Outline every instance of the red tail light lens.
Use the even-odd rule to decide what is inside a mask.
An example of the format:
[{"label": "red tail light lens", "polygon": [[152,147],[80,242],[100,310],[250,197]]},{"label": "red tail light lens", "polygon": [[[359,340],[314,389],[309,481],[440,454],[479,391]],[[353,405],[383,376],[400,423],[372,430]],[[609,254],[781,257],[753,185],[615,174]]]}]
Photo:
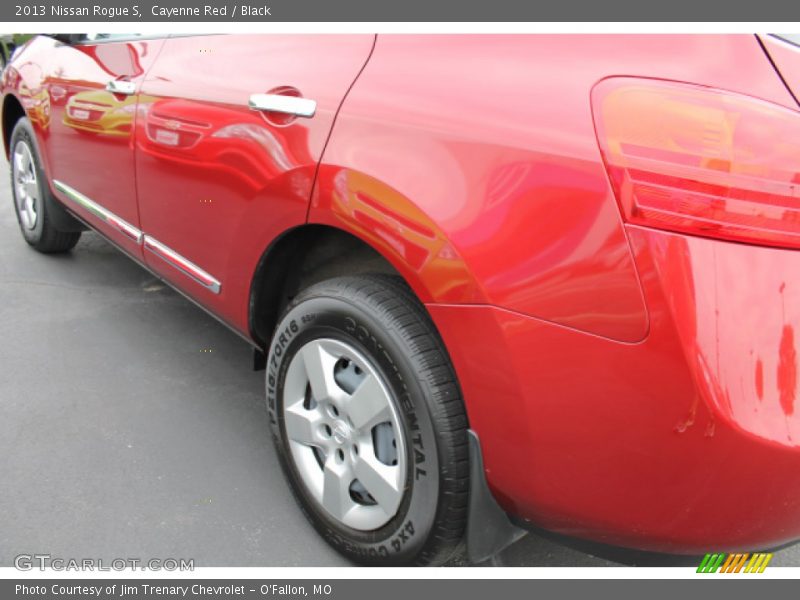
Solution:
[{"label": "red tail light lens", "polygon": [[634,78],[612,78],[601,82],[592,91],[592,102],[597,136],[614,191],[627,222],[662,229],[756,244],[800,247],[800,113],[744,95],[691,85]]}]

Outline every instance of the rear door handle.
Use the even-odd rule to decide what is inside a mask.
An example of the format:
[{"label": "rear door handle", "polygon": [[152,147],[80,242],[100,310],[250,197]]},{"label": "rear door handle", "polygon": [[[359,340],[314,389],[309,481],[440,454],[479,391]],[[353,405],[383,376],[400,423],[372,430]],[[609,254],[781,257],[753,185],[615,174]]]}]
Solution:
[{"label": "rear door handle", "polygon": [[276,94],[252,94],[249,99],[249,108],[253,110],[286,114],[301,117],[310,118],[314,116],[316,109],[316,101],[306,98]]},{"label": "rear door handle", "polygon": [[106,85],[106,90],[114,94],[125,95],[133,95],[136,90],[136,85],[134,82],[123,80],[111,80]]}]

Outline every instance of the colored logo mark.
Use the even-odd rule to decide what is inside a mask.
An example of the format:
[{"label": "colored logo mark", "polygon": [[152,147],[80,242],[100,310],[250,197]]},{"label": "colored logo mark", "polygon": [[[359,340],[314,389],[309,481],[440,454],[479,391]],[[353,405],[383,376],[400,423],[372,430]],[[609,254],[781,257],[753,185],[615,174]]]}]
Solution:
[{"label": "colored logo mark", "polygon": [[735,554],[716,553],[712,554],[706,554],[701,563],[697,569],[697,573],[737,573],[741,572],[746,573],[763,573],[772,558],[773,554],[769,553],[739,553]]}]

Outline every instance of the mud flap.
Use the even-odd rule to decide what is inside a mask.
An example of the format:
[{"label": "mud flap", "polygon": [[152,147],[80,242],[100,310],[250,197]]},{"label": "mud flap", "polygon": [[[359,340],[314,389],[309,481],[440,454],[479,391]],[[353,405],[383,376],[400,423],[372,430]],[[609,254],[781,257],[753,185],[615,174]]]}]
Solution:
[{"label": "mud flap", "polygon": [[261,371],[266,369],[267,357],[264,351],[259,348],[253,347],[253,371]]},{"label": "mud flap", "polygon": [[476,564],[496,559],[500,552],[524,536],[527,532],[511,523],[510,519],[496,501],[491,492],[486,481],[480,444],[477,434],[473,430],[468,430],[470,466],[470,485],[469,510],[466,534],[467,556],[470,563]]},{"label": "mud flap", "polygon": [[89,227],[77,219],[51,194],[44,194],[44,201],[47,218],[57,230],[64,232],[80,232],[89,230]]}]

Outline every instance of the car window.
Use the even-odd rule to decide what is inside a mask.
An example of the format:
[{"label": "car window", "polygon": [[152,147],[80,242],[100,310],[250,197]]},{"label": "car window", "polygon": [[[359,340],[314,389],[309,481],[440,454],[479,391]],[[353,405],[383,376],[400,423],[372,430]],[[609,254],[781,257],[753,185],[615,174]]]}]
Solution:
[{"label": "car window", "polygon": [[82,42],[120,41],[139,38],[142,37],[142,33],[88,33],[83,36]]},{"label": "car window", "polygon": [[800,34],[773,34],[773,36],[787,42],[800,47]]}]

